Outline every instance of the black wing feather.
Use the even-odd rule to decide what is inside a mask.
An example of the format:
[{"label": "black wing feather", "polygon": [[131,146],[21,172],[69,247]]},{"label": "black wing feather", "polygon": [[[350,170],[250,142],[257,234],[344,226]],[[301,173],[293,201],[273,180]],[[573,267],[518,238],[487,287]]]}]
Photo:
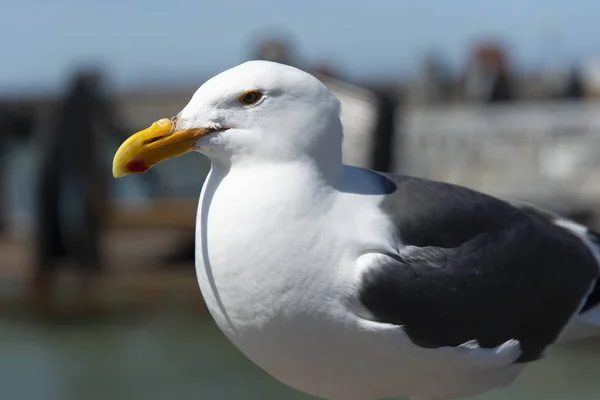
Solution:
[{"label": "black wing feather", "polygon": [[383,200],[381,207],[394,220],[401,249],[375,268],[368,268],[362,279],[359,296],[364,306],[380,321],[404,326],[413,343],[423,347],[457,346],[471,340],[477,340],[482,347],[495,347],[511,339],[520,340],[523,353],[519,361],[531,361],[540,358],[546,346],[554,342],[598,277],[599,271],[595,257],[581,239],[561,227],[548,223],[537,216],[497,199],[460,186],[410,177],[381,174],[387,186],[392,182],[397,189]]}]

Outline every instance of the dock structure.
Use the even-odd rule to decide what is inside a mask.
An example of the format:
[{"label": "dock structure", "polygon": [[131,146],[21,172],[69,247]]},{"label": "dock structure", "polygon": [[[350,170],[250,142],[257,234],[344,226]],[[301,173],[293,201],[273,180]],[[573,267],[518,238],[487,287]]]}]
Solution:
[{"label": "dock structure", "polygon": [[[342,103],[342,122],[345,128],[344,160],[347,164],[413,175],[465,185],[500,197],[528,201],[565,214],[597,227],[600,212],[600,107],[595,102],[512,102],[500,105],[464,104],[414,104],[404,101],[400,91],[360,87],[328,77],[321,77]],[[190,154],[165,163],[144,174],[117,181],[110,179],[110,160],[120,142],[107,136],[101,143],[109,186],[102,228],[97,238],[105,269],[96,287],[93,304],[87,306],[110,310],[150,310],[170,304],[204,309],[201,295],[197,287],[193,262],[195,214],[200,188],[210,166],[206,159]],[[38,163],[40,132],[55,121],[59,99],[51,96],[0,98],[0,127],[17,127],[3,137],[1,153],[8,172],[0,178],[5,229],[0,234],[0,308],[18,309],[32,305],[27,295],[30,278],[35,275],[34,215],[31,205],[35,196],[36,169],[28,165]],[[115,121],[121,131],[132,133],[148,126],[157,119],[178,114],[193,94],[192,90],[170,91],[156,89],[113,94],[110,98]],[[67,258],[63,263],[56,303],[61,310],[75,310],[82,304],[72,292],[72,261]],[[75,197],[73,205],[83,199]]]}]

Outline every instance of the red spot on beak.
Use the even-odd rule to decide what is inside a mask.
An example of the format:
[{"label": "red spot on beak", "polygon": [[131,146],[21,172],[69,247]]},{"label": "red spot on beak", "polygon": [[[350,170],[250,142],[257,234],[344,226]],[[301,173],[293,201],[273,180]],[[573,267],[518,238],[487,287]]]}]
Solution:
[{"label": "red spot on beak", "polygon": [[148,170],[150,168],[143,162],[145,161],[137,160],[132,160],[134,161],[129,162],[126,166],[127,171],[133,173],[142,173]]}]

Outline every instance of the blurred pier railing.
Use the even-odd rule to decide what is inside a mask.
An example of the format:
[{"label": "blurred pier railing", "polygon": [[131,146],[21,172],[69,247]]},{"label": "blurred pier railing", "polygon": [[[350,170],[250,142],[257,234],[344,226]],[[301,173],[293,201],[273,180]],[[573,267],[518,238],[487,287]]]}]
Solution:
[{"label": "blurred pier railing", "polygon": [[[516,102],[499,105],[456,104],[450,105],[419,106],[401,102],[399,93],[387,93],[397,98],[393,121],[382,121],[382,104],[389,108],[392,104],[381,101],[381,93],[328,78],[325,82],[342,102],[342,121],[345,127],[344,161],[349,164],[404,173],[461,184],[502,197],[522,199],[558,210],[584,209],[598,213],[600,206],[600,102]],[[124,206],[129,210],[125,216],[112,218],[116,225],[123,226],[129,222],[158,224],[157,218],[150,218],[157,206],[166,223],[170,220],[180,227],[191,211],[183,212],[181,218],[169,216],[168,209],[194,209],[202,182],[210,167],[207,159],[190,154],[162,164],[145,174],[121,180],[109,180],[113,188],[115,214]],[[182,109],[192,95],[192,91],[170,92],[149,90],[144,92],[113,94],[113,102],[124,129],[132,133],[149,125],[158,118],[174,115]],[[53,113],[53,101],[49,98],[27,98],[17,103],[31,108],[35,127],[43,126]],[[31,203],[30,176],[13,168],[11,181],[19,181],[19,193],[4,193],[13,199],[8,204],[26,205]],[[110,175],[109,164],[118,143],[106,143],[107,175]],[[26,150],[21,147],[29,161],[35,163],[35,150]],[[133,211],[128,203],[136,205]]]},{"label": "blurred pier railing", "polygon": [[401,110],[403,115],[396,127],[393,169],[396,171],[464,185],[499,196],[533,202],[560,212],[588,212],[596,214],[600,213],[600,103],[556,103],[516,103],[490,106],[478,105],[442,106],[423,108],[418,107]]}]

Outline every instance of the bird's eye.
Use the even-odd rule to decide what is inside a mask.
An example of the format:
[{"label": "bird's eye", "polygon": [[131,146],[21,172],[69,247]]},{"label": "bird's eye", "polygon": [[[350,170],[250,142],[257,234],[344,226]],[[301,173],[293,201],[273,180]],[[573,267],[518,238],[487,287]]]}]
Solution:
[{"label": "bird's eye", "polygon": [[239,100],[242,104],[247,105],[253,105],[258,102],[261,98],[263,94],[259,91],[255,90],[245,91],[240,97]]}]

